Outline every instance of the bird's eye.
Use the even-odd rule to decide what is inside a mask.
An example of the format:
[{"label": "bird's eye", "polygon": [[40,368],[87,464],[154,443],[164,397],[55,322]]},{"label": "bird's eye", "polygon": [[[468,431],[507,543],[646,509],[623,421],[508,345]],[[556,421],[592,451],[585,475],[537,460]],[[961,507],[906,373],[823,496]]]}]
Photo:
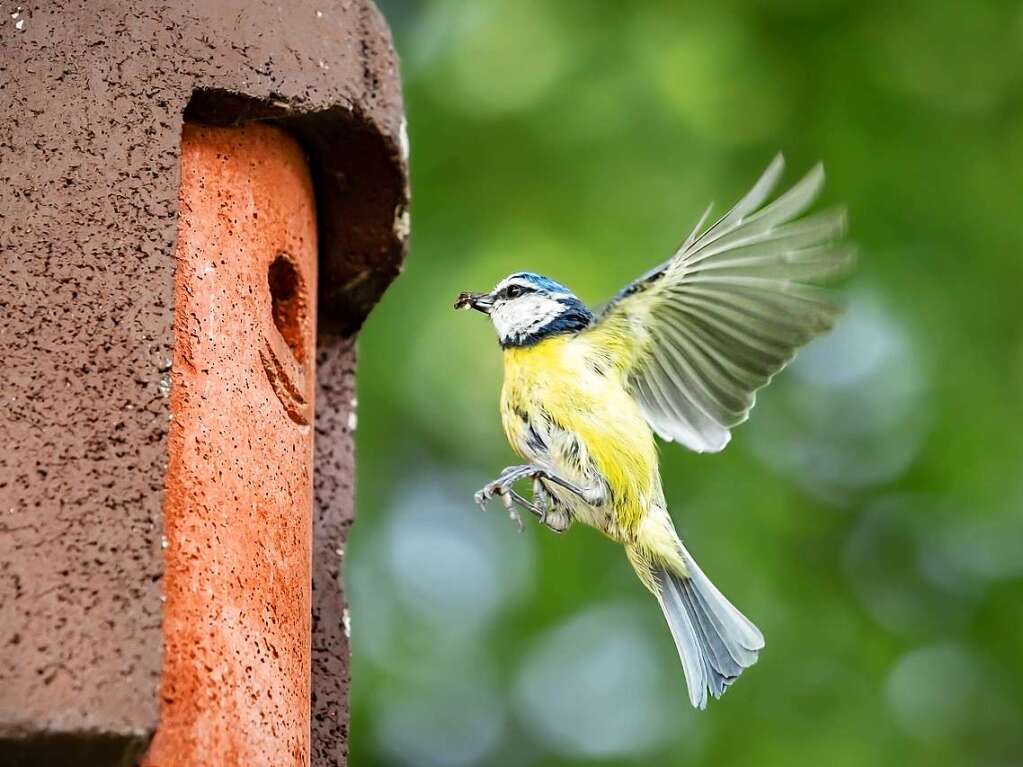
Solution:
[{"label": "bird's eye", "polygon": [[506,295],[509,299],[513,299],[518,297],[522,295],[524,291],[522,287],[518,285],[511,285],[506,288]]}]

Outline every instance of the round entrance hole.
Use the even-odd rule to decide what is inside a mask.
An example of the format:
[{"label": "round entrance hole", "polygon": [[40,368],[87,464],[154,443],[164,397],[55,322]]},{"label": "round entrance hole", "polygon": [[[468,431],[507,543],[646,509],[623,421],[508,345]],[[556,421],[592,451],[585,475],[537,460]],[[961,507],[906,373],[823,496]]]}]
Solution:
[{"label": "round entrance hole", "polygon": [[268,276],[273,322],[298,362],[305,363],[305,346],[303,334],[306,306],[302,281],[296,268],[286,255],[282,254],[276,257],[269,267]]}]

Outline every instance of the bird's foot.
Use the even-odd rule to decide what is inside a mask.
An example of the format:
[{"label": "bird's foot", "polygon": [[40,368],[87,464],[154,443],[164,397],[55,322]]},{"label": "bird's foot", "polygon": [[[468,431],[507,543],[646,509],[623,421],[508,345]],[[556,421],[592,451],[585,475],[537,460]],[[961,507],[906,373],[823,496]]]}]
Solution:
[{"label": "bird's foot", "polygon": [[521,516],[516,508],[517,505],[529,511],[539,518],[543,516],[543,512],[537,508],[528,500],[512,489],[509,484],[494,480],[475,494],[475,500],[482,510],[486,510],[488,502],[495,496],[500,498],[509,516],[515,523],[519,531],[523,532],[524,526]]},{"label": "bird's foot", "polygon": [[[557,532],[564,531],[564,526],[555,527],[549,523],[548,515],[553,499],[540,480],[553,476],[545,470],[538,467],[526,465],[508,467],[502,471],[499,477],[486,485],[475,494],[475,500],[482,510],[486,510],[487,503],[496,496],[500,497],[510,517],[522,532],[523,524],[516,506],[529,511],[543,525]],[[533,479],[533,501],[528,500],[513,489],[513,483],[527,478]]]}]

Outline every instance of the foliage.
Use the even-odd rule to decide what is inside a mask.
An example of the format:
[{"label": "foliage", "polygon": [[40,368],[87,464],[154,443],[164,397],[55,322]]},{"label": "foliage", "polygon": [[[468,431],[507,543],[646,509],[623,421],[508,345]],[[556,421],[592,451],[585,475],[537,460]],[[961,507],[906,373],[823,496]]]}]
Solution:
[{"label": "foliage", "polygon": [[[1023,197],[1023,17],[1017,4],[909,1],[891,4],[765,0],[744,3],[394,0],[380,4],[394,27],[406,89],[414,190],[412,249],[407,269],[369,320],[360,342],[359,510],[347,562],[355,659],[351,764],[413,766],[639,764],[674,765],[989,765],[1014,763],[1023,753],[1023,503],[1023,348],[1020,201]],[[818,342],[762,394],[752,417],[721,456],[696,456],[670,445],[661,448],[666,493],[681,534],[717,585],[764,630],[768,643],[759,663],[702,715],[690,710],[675,649],[655,604],[635,580],[620,549],[578,526],[561,537],[530,527],[520,537],[499,507],[482,516],[471,493],[513,460],[497,421],[500,354],[485,319],[451,311],[459,291],[487,289],[514,269],[548,273],[596,305],[670,252],[712,198],[723,206],[739,197],[779,148],[786,153],[791,181],[821,158],[830,176],[823,205],[845,203],[863,256],[846,289],[851,307],[834,334]]]}]

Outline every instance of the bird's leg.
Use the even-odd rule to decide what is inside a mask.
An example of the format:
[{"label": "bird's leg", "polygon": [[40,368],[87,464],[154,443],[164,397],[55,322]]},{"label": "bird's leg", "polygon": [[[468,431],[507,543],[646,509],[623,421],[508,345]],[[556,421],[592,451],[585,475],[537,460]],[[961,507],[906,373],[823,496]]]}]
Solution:
[{"label": "bird's leg", "polygon": [[518,465],[506,467],[496,479],[476,493],[477,503],[484,503],[494,496],[501,494],[514,483],[525,478],[548,481],[569,491],[588,503],[592,503],[591,494],[568,480],[544,468],[533,465]]},{"label": "bird's leg", "polygon": [[[521,527],[521,520],[514,507],[516,504],[534,514],[541,523],[553,530],[560,532],[567,528],[565,521],[559,518],[559,524],[555,525],[548,519],[553,499],[542,485],[541,480],[552,482],[587,500],[586,493],[569,481],[543,468],[531,465],[510,466],[503,470],[497,479],[489,483],[474,495],[476,501],[484,510],[489,500],[496,496],[500,496],[511,517]],[[534,498],[539,500],[539,504],[530,502],[512,489],[513,483],[526,478],[533,479]]]},{"label": "bird's leg", "polygon": [[548,512],[552,504],[553,500],[550,494],[543,485],[542,481],[538,478],[534,478],[532,483],[533,495],[533,502],[539,511],[538,520],[542,525],[546,525]]},{"label": "bird's leg", "polygon": [[571,513],[545,488],[541,479],[533,479],[533,502],[543,513],[537,518],[541,524],[553,532],[560,534],[566,531],[572,523]]}]

